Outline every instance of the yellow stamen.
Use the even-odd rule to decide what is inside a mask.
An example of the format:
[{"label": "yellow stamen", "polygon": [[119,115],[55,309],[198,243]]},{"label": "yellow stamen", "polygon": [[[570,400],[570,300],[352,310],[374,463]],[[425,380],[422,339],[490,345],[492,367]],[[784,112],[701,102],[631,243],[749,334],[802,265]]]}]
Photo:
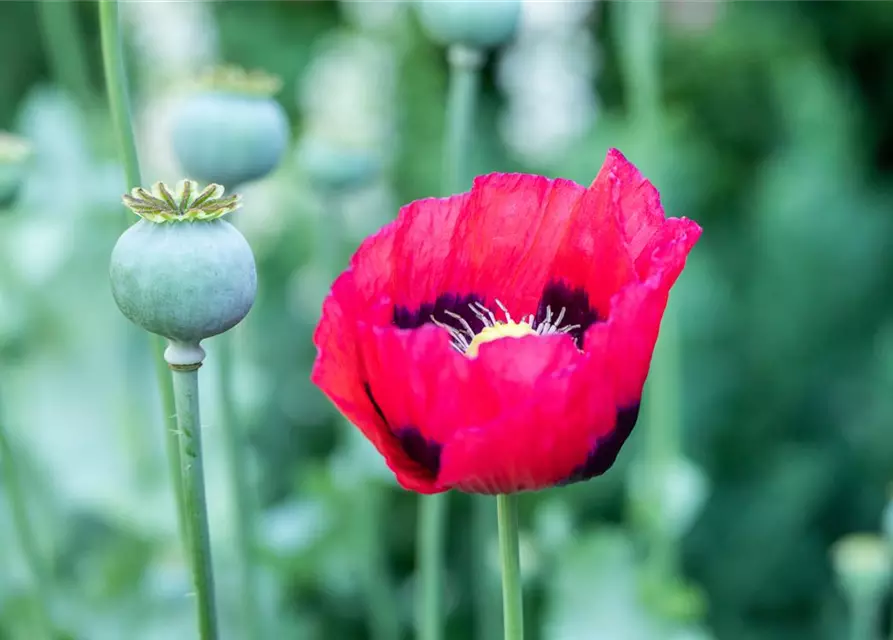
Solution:
[{"label": "yellow stamen", "polygon": [[502,323],[497,323],[492,326],[485,326],[482,331],[474,336],[467,349],[464,354],[471,359],[477,357],[479,348],[481,344],[504,338],[520,338],[529,335],[537,335],[537,331],[529,323],[525,322],[517,323],[513,321]]}]

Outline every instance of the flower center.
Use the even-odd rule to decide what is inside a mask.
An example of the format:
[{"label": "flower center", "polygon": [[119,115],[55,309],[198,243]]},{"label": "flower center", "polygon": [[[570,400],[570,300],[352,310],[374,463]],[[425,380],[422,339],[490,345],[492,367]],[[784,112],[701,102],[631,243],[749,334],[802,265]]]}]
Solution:
[{"label": "flower center", "polygon": [[560,326],[566,312],[563,307],[554,319],[551,307],[546,306],[546,317],[540,322],[536,322],[534,314],[523,316],[518,323],[511,316],[507,309],[499,300],[495,300],[496,305],[500,308],[505,317],[504,321],[497,320],[493,312],[480,303],[475,302],[468,305],[472,312],[484,325],[482,330],[477,333],[461,315],[451,311],[444,311],[445,314],[456,320],[460,328],[436,320],[432,314],[431,319],[434,324],[447,330],[452,338],[452,346],[469,358],[476,358],[481,344],[504,338],[519,338],[530,335],[545,335],[567,333],[580,327],[577,325]]},{"label": "flower center", "polygon": [[538,335],[534,328],[525,322],[517,323],[513,321],[509,321],[504,323],[498,323],[493,326],[487,326],[481,332],[474,336],[464,353],[467,357],[472,358],[478,356],[479,345],[506,337],[517,338],[529,335]]}]

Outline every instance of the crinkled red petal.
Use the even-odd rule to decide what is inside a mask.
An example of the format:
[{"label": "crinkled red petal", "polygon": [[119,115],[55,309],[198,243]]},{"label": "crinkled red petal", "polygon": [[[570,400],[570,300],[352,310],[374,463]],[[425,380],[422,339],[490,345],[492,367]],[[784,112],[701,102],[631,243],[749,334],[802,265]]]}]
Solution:
[{"label": "crinkled red petal", "polygon": [[613,429],[616,411],[601,356],[581,354],[567,335],[498,340],[481,346],[470,381],[476,401],[488,403],[496,416],[488,422],[470,423],[457,430],[444,447],[440,482],[468,492],[494,494],[547,488],[565,481],[585,460],[598,436]]},{"label": "crinkled red petal", "polygon": [[496,173],[479,177],[475,180],[465,209],[457,224],[450,246],[451,261],[445,283],[448,290],[478,294],[492,306],[497,298],[517,317],[535,312],[549,268],[559,247],[570,219],[586,189],[568,180],[551,180],[540,176]]},{"label": "crinkled red petal", "polygon": [[[384,312],[384,308],[369,308],[366,302],[371,290],[358,288],[354,270],[349,270],[340,276],[333,285],[332,292],[324,304],[322,317],[313,337],[318,353],[310,378],[330,399],[352,424],[357,426],[383,456],[404,487],[422,493],[431,493],[439,490],[432,477],[409,456],[399,440],[390,429],[374,397],[370,392],[369,376],[360,347],[362,342],[357,318],[364,312],[368,321],[383,323],[388,319],[375,316]],[[368,287],[373,286],[359,278]]]},{"label": "crinkled red petal", "polygon": [[388,293],[395,305],[413,311],[428,303],[432,303],[443,292],[450,291],[450,277],[457,269],[460,259],[452,254],[450,242],[460,218],[466,214],[470,194],[461,194],[448,198],[440,199],[432,198],[416,201],[402,208],[395,223],[394,240],[388,268],[393,274],[393,290]]},{"label": "crinkled red petal", "polygon": [[593,326],[586,334],[586,349],[591,344],[600,346],[607,341],[607,363],[612,375],[616,403],[619,407],[628,406],[639,401],[648,372],[661,321],[667,304],[670,290],[684,267],[688,254],[700,236],[701,228],[691,220],[669,219],[653,236],[667,240],[647,253],[642,253],[640,259],[647,258],[648,280],[631,284],[622,289],[613,300],[607,324]]},{"label": "crinkled red petal", "polygon": [[479,357],[470,360],[449,347],[446,332],[431,326],[414,331],[381,328],[369,329],[363,348],[374,394],[393,432],[400,437],[416,461],[427,467],[441,489],[456,488],[470,492],[495,493],[544,488],[562,481],[585,461],[595,441],[613,428],[616,412],[603,358],[581,353],[568,336],[508,338],[481,345]]},{"label": "crinkled red petal", "polygon": [[631,259],[636,262],[639,256],[665,221],[665,216],[658,191],[619,150],[613,148],[608,151],[606,159],[593,185],[610,183],[614,185],[616,201],[614,207],[614,211],[618,218],[621,231]]}]

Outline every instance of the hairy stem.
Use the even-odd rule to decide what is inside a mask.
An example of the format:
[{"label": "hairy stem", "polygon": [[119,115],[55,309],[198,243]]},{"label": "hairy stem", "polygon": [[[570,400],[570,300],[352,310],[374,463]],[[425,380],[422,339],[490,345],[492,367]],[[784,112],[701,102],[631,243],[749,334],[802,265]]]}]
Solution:
[{"label": "hairy stem", "polygon": [[218,636],[213,574],[204,480],[198,381],[198,363],[192,367],[172,367],[171,374],[175,396],[176,412],[181,448],[182,480],[188,524],[190,558],[198,612],[199,636],[201,640],[217,640]]}]

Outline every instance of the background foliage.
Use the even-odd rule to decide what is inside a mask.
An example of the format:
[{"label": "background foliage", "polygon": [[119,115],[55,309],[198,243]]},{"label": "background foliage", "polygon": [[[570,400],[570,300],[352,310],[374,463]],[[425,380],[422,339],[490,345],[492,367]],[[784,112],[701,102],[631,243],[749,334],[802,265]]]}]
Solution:
[{"label": "background foliage", "polygon": [[[878,529],[893,464],[893,215],[893,51],[893,4],[882,2],[666,4],[660,44],[663,118],[654,136],[642,136],[626,115],[632,97],[622,71],[623,38],[613,26],[616,4],[558,3],[551,9],[575,28],[561,63],[580,71],[587,98],[567,98],[573,109],[515,121],[505,119],[514,100],[549,104],[559,86],[525,98],[507,76],[502,51],[490,57],[476,132],[475,172],[521,170],[591,182],[609,146],[619,147],[657,183],[669,213],[699,220],[705,230],[673,299],[681,359],[669,392],[682,409],[679,469],[655,511],[636,497],[637,461],[647,464],[647,430],[660,427],[661,404],[636,431],[614,470],[594,482],[523,498],[523,560],[531,638],[563,640],[715,637],[724,640],[840,640],[846,612],[828,562],[828,547],[846,532]],[[273,177],[244,189],[246,208],[239,220],[258,258],[261,288],[257,305],[239,332],[238,403],[248,433],[257,502],[261,594],[271,637],[365,639],[370,615],[393,615],[410,638],[416,498],[397,487],[376,455],[335,413],[307,378],[315,352],[310,339],[328,284],[361,239],[396,214],[400,203],[439,193],[446,69],[443,51],[426,39],[404,3],[234,2],[123,4],[145,181],[179,177],[165,129],[182,82],[214,60],[267,69],[284,79],[279,99],[291,117],[296,148]],[[20,200],[0,217],[0,418],[12,433],[38,531],[37,542],[52,568],[52,615],[67,636],[92,640],[191,637],[194,621],[164,468],[161,426],[147,351],[135,345],[108,292],[107,257],[124,221],[119,199],[123,183],[103,99],[96,5],[54,3],[55,17],[37,2],[3,2],[0,13],[0,127],[24,135],[36,150]],[[496,572],[493,537],[472,532],[470,500],[459,494],[450,498],[449,638],[490,637],[500,614],[487,588]],[[360,189],[331,193],[313,187],[320,168],[306,163],[298,142],[327,119],[381,156],[383,170]],[[205,393],[212,535],[228,638],[241,638],[232,561],[232,513],[227,471],[214,430],[216,397],[210,387]],[[30,639],[33,585],[11,526],[9,505],[0,501],[0,638]],[[682,519],[674,579],[650,591],[643,548],[650,510],[663,519]],[[587,115],[578,131],[533,150],[516,141],[565,122],[582,109]],[[520,66],[551,61],[544,49]],[[62,19],[70,39],[51,31]]]}]

